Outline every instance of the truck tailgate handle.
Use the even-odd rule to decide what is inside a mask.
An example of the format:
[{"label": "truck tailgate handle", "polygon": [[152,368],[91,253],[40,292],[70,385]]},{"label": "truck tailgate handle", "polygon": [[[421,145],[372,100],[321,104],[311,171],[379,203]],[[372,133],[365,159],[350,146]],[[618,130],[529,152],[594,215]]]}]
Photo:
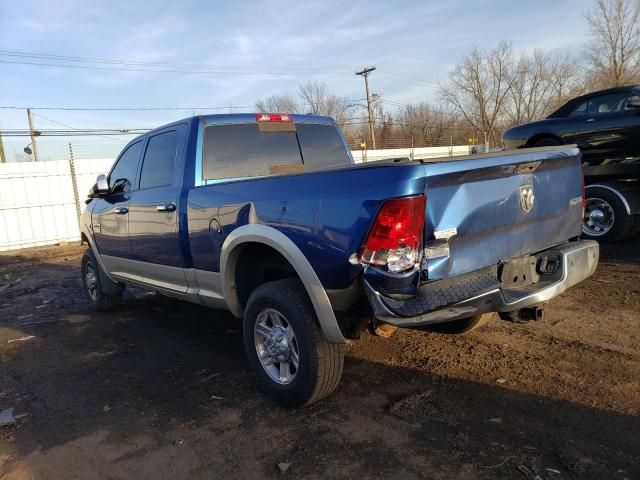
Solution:
[{"label": "truck tailgate handle", "polygon": [[156,207],[157,211],[162,212],[172,212],[176,210],[176,205],[172,203],[167,203],[165,204],[157,205]]},{"label": "truck tailgate handle", "polygon": [[114,210],[116,214],[127,214],[128,212],[128,208],[126,207],[119,207]]}]

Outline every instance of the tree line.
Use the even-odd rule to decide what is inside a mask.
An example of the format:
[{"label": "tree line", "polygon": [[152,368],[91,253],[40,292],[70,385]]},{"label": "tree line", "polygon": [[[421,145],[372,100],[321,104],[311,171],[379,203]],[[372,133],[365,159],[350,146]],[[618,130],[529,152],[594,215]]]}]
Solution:
[{"label": "tree line", "polygon": [[[583,14],[589,34],[589,43],[583,53],[536,50],[516,53],[511,42],[505,41],[490,49],[475,48],[462,58],[438,85],[436,101],[401,105],[384,99],[383,95],[374,95],[372,102],[375,131],[378,148],[459,144],[488,142],[491,147],[499,145],[500,134],[504,129],[514,125],[544,118],[571,98],[588,92],[606,88],[640,83],[640,0],[595,0],[593,6]],[[362,102],[331,93],[324,83],[309,82],[299,86],[297,94],[275,95],[256,102],[257,111],[300,112],[331,116],[337,121],[353,148],[369,138],[366,109]]]}]

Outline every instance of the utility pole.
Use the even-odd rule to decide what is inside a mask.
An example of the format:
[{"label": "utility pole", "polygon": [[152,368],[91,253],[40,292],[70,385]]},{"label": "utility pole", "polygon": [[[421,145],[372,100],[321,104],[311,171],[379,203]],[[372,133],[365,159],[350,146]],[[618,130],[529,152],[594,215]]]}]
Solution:
[{"label": "utility pole", "polygon": [[33,156],[33,160],[37,162],[39,159],[38,151],[36,141],[36,134],[33,127],[33,122],[31,109],[27,107],[27,112],[31,141]]},{"label": "utility pole", "polygon": [[71,178],[75,204],[76,208],[76,213],[78,222],[79,232],[81,231],[81,209],[79,193],[78,189],[76,172],[75,167],[74,156],[71,143],[68,143],[69,149],[69,162]]},{"label": "utility pole", "polygon": [[370,67],[365,68],[361,71],[355,73],[356,75],[363,76],[365,81],[366,94],[367,98],[367,104],[370,134],[372,146],[373,149],[376,149],[376,144],[372,114],[371,99],[369,90],[368,79],[368,74],[377,69],[373,66]]},{"label": "utility pole", "polygon": [[6,159],[4,147],[1,132],[0,135],[0,163],[6,163],[7,161]]}]

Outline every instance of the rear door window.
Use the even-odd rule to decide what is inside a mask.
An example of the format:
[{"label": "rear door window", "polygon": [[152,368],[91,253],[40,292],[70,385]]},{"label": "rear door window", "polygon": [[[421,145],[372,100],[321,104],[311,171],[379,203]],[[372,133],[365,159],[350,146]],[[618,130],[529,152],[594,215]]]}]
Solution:
[{"label": "rear door window", "polygon": [[589,113],[592,115],[602,115],[616,113],[623,111],[630,95],[629,93],[620,93],[616,94],[611,94],[596,98],[591,101],[589,107]]},{"label": "rear door window", "polygon": [[140,183],[140,189],[151,188],[173,184],[176,153],[178,142],[178,133],[174,130],[155,135],[150,138],[148,144],[144,157],[141,174]]}]

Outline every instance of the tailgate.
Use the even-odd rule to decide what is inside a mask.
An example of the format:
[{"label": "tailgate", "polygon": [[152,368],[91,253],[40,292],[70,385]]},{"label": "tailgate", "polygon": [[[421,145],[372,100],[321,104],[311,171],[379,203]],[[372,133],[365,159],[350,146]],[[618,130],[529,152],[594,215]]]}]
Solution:
[{"label": "tailgate", "polygon": [[548,147],[482,155],[470,159],[426,164],[427,219],[425,226],[425,259],[429,279],[438,279],[461,274],[496,264],[504,260],[543,250],[579,236],[581,229],[582,201],[582,176],[580,151],[574,147]]}]

